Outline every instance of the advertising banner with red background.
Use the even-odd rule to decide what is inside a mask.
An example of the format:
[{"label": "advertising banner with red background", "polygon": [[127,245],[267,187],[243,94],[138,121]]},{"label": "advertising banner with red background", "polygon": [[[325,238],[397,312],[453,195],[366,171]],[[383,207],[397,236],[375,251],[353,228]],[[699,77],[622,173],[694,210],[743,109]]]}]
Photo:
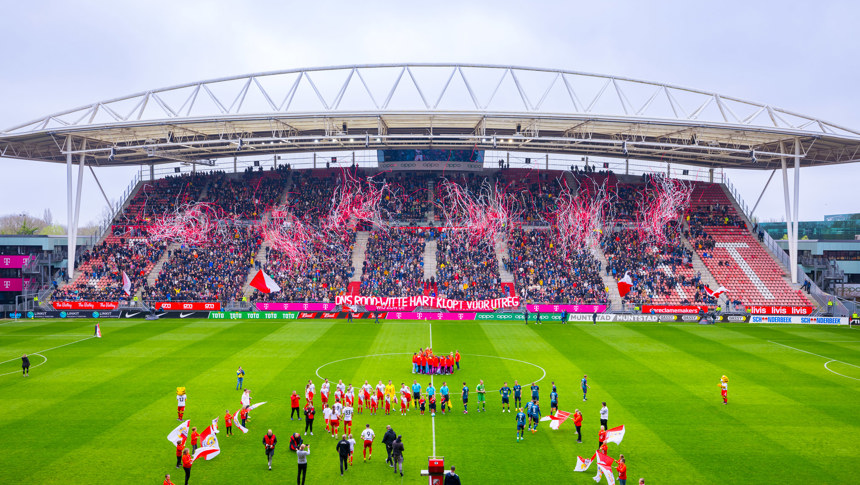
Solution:
[{"label": "advertising banner with red background", "polygon": [[57,310],[113,310],[119,308],[119,302],[99,302],[77,301],[54,301],[52,304],[53,308]]},{"label": "advertising banner with red background", "polygon": [[221,306],[220,302],[155,302],[155,308],[160,310],[187,311],[221,311]]},{"label": "advertising banner with red background", "polygon": [[816,308],[812,306],[761,306],[751,305],[746,307],[748,308],[750,314],[759,315],[789,315],[787,316],[796,315],[810,315]]}]

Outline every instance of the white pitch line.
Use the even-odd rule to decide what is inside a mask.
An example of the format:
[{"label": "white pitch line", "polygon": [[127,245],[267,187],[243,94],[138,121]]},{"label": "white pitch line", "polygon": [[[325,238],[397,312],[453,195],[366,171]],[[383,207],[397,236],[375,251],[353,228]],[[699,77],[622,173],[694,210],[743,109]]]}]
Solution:
[{"label": "white pitch line", "polygon": [[832,362],[837,362],[857,368],[860,368],[860,366],[825,356],[811,352],[801,349],[793,347],[774,341],[769,340],[767,341],[787,348],[805,353],[822,358],[828,360],[824,365],[825,369],[832,373],[840,376],[849,378],[857,380],[860,380],[856,378],[844,375],[836,372],[830,369],[827,365]]},{"label": "white pitch line", "polygon": [[842,374],[835,371],[834,371],[828,367],[828,364],[835,361],[837,362],[844,363],[844,362],[833,360],[832,360],[825,363],[824,366],[827,370],[837,375],[848,378],[856,380],[860,380],[860,379]]},{"label": "white pitch line", "polygon": [[[40,363],[33,366],[31,366],[31,368],[35,368],[40,366],[46,363],[48,359],[44,356],[40,354],[36,353],[32,353],[28,355],[33,355],[33,356],[37,355],[43,358],[43,362]],[[2,374],[0,374],[0,376],[2,376],[19,373],[20,372],[16,370],[16,371],[9,372]]]},{"label": "white pitch line", "polygon": [[[90,336],[82,339],[61,345],[54,347],[42,350],[36,352],[32,352],[29,354],[38,354],[70,345],[94,338],[94,336]],[[0,364],[11,362],[20,358],[21,357],[15,357],[17,358],[10,359],[6,361],[0,362]]]},{"label": "white pitch line", "polygon": [[[435,459],[436,455],[436,448],[435,425],[435,416],[431,416],[432,441],[433,445],[433,451],[432,455]],[[429,332],[429,336],[430,348],[432,349],[433,345],[432,340],[432,323],[428,322]],[[433,384],[433,374],[431,374],[431,386],[435,387]]]}]

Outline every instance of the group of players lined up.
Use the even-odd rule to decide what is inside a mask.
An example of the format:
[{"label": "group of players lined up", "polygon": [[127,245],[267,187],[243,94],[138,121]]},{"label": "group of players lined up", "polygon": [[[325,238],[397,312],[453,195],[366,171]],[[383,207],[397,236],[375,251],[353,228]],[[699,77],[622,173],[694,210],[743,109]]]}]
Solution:
[{"label": "group of players lined up", "polygon": [[421,348],[418,353],[413,353],[412,360],[412,374],[441,375],[449,375],[454,373],[455,369],[459,370],[460,355],[459,351],[449,353],[449,355],[435,355],[430,347],[425,349]]}]

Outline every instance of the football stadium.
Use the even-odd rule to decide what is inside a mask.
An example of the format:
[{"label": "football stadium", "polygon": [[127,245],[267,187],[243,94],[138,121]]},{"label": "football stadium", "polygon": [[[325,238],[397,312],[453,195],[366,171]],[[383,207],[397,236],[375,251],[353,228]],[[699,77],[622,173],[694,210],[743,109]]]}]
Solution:
[{"label": "football stadium", "polygon": [[[836,483],[853,482],[860,392],[860,337],[856,304],[804,269],[798,235],[799,207],[805,203],[799,176],[809,168],[838,164],[856,178],[860,132],[811,116],[723,94],[651,81],[559,69],[473,64],[407,63],[294,69],[191,82],[90,103],[0,130],[0,157],[65,165],[68,235],[46,239],[1,238],[4,304],[0,332],[0,395],[5,403],[0,429],[5,444],[0,466],[9,483],[161,483],[258,483],[293,481],[304,460],[308,483],[591,483],[639,483]],[[111,167],[134,167],[136,174],[118,203],[96,235],[87,239],[78,234],[83,180]],[[756,221],[757,193],[743,198],[727,173],[767,172],[785,202],[782,247]]]}]

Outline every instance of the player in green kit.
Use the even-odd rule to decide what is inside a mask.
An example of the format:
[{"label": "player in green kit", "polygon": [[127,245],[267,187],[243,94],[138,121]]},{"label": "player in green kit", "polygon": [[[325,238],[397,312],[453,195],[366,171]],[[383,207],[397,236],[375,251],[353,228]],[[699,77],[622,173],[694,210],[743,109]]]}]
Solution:
[{"label": "player in green kit", "polygon": [[517,440],[518,442],[524,439],[524,433],[526,422],[526,416],[522,409],[523,408],[517,408],[518,412],[515,417],[517,424]]},{"label": "player in green kit", "polygon": [[503,387],[500,390],[501,397],[502,401],[502,412],[505,413],[505,407],[507,407],[507,412],[510,413],[510,405],[509,401],[511,392],[511,388],[509,387],[507,382],[505,382]]},{"label": "player in green kit", "polygon": [[[478,384],[475,389],[477,394],[477,403],[476,408],[478,412],[486,411],[485,392],[485,388],[483,380],[480,380]],[[482,408],[478,408],[479,405]]]}]

